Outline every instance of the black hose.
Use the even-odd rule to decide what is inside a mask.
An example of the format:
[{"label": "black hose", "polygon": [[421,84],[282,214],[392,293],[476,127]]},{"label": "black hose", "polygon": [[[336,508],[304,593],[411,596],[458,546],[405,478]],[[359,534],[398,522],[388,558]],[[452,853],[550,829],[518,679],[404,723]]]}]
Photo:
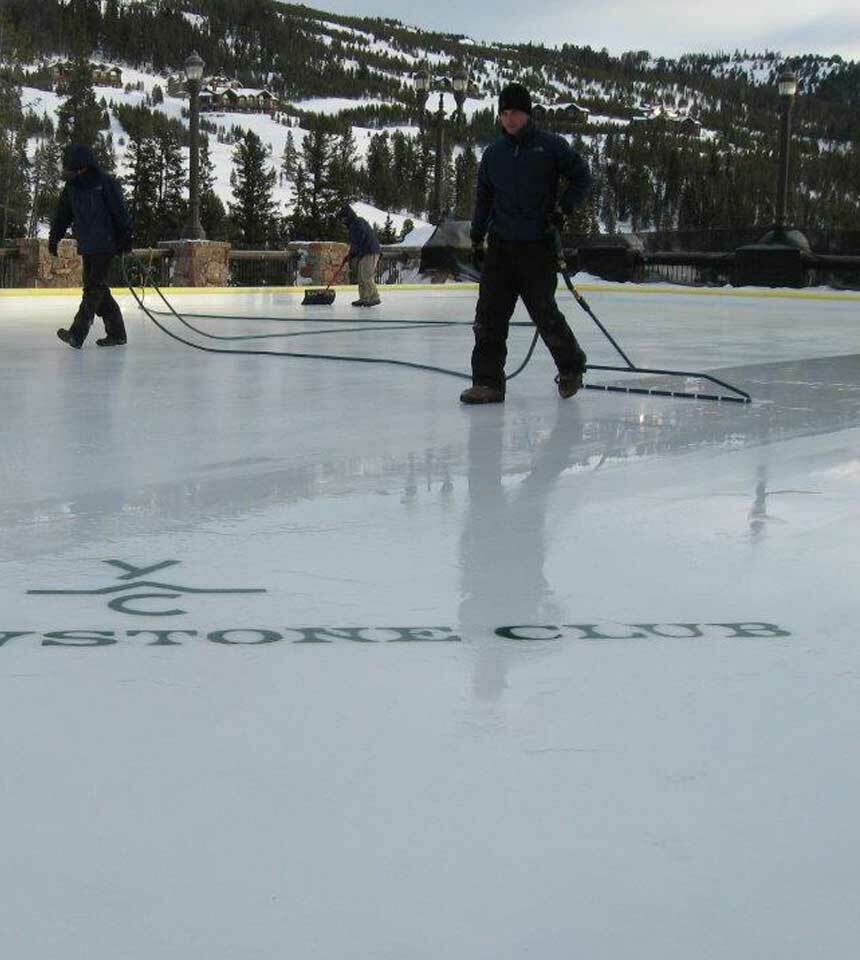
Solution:
[{"label": "black hose", "polygon": [[[189,323],[172,305],[158,285],[151,283],[151,287],[168,308],[169,313],[151,310],[144,302],[131,283],[123,259],[123,275],[129,290],[139,306],[159,330],[178,342],[197,350],[208,353],[256,356],[274,356],[390,365],[444,374],[462,379],[471,380],[471,374],[431,365],[385,358],[323,354],[306,352],[227,349],[201,345],[183,338],[172,332],[157,319],[157,315],[173,316],[183,325],[199,335],[216,340],[250,339],[293,336],[302,334],[282,334],[232,337],[215,335],[200,330]],[[505,379],[510,380],[521,372],[529,362],[536,346],[538,335],[536,330],[522,364]],[[418,321],[400,325],[400,329],[419,326],[454,325],[458,322],[432,321],[426,324]],[[257,318],[228,317],[224,319],[253,319]],[[393,324],[379,329],[395,328]],[[369,329],[365,327],[356,329]]]},{"label": "black hose", "polygon": [[[159,322],[156,316],[172,316],[192,332],[212,340],[231,342],[249,340],[272,339],[323,334],[327,332],[348,332],[374,330],[410,329],[423,327],[468,325],[462,321],[395,321],[372,327],[365,325],[333,331],[300,331],[283,334],[229,335],[211,334],[194,326],[174,308],[158,285],[151,282],[151,271],[146,271],[142,279],[142,290],[148,282],[167,308],[168,312],[150,310],[131,284],[123,257],[122,266],[125,282],[139,306],[159,329],[173,339],[187,346],[207,353],[289,357],[391,365],[452,376],[471,381],[471,374],[431,365],[386,358],[336,355],[305,352],[226,349],[199,345],[176,335]],[[638,374],[685,377],[704,380],[731,391],[733,395],[716,394],[697,391],[674,391],[656,388],[640,388],[617,385],[585,384],[584,389],[658,396],[751,404],[750,394],[706,373],[636,367],[574,286],[560,256],[559,266],[566,285],[580,307],[587,313],[625,362],[625,367],[589,364],[589,369]],[[539,333],[536,329],[524,360],[505,380],[511,380],[523,371],[533,355]],[[289,320],[294,318],[255,317],[251,318],[209,314],[188,314],[196,318],[220,319]],[[332,323],[347,322],[339,318],[319,317],[314,321]],[[529,322],[518,322],[511,326],[530,326]]]}]

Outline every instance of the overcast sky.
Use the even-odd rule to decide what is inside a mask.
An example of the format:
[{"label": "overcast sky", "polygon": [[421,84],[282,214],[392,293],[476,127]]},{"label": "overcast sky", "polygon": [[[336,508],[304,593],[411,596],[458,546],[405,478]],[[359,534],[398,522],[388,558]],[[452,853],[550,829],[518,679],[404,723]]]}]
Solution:
[{"label": "overcast sky", "polygon": [[310,6],[331,11],[369,16],[391,16],[413,26],[463,34],[481,40],[523,42],[531,40],[551,45],[569,43],[609,49],[610,53],[646,49],[656,56],[675,57],[684,52],[779,50],[784,53],[838,53],[845,58],[860,60],[860,3],[826,0],[814,3],[791,0],[689,0],[532,0],[436,0],[411,6],[395,0],[308,0]]}]

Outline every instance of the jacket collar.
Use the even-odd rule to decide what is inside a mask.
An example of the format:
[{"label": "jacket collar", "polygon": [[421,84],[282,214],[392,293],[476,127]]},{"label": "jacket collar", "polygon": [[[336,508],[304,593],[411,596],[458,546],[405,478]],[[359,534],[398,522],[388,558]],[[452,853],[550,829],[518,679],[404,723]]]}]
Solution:
[{"label": "jacket collar", "polygon": [[79,189],[90,190],[99,185],[102,178],[100,169],[96,167],[89,167],[85,172],[69,181],[72,186]]},{"label": "jacket collar", "polygon": [[502,132],[504,140],[513,147],[527,145],[533,141],[536,131],[536,127],[530,118],[526,125],[520,131],[517,135],[512,135],[503,130]]}]

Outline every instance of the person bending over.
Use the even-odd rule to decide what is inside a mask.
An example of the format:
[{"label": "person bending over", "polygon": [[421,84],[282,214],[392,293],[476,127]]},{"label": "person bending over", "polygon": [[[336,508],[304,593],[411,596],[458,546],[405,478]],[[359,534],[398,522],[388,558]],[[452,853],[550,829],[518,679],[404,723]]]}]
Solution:
[{"label": "person bending over", "polygon": [[357,258],[359,299],[353,302],[351,306],[372,307],[381,303],[375,280],[375,272],[381,249],[379,241],[372,227],[367,220],[358,216],[350,206],[344,206],[338,213],[338,218],[344,222],[348,228],[350,248],[342,264],[353,258]]}]

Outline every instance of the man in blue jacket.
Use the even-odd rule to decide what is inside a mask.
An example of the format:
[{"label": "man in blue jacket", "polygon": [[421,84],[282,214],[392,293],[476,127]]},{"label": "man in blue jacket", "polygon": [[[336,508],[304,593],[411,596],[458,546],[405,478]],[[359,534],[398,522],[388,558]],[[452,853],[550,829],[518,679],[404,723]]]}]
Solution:
[{"label": "man in blue jacket", "polygon": [[379,305],[381,301],[375,281],[375,272],[381,249],[378,239],[373,229],[366,219],[359,217],[349,205],[341,208],[337,216],[346,224],[349,234],[350,248],[343,262],[353,258],[357,259],[359,299],[353,302],[351,306],[370,307]]},{"label": "man in blue jacket", "polygon": [[120,185],[116,179],[102,171],[91,148],[81,145],[73,145],[64,150],[63,167],[66,180],[50,230],[49,252],[56,257],[59,243],[71,224],[83,263],[83,294],[80,306],[70,328],[57,330],[57,336],[73,348],[80,349],[88,334],[95,315],[100,316],[104,323],[106,336],[96,341],[99,346],[125,345],[127,336],[120,308],[110,292],[107,279],[112,260],[119,253],[131,251],[132,227]]},{"label": "man in blue jacket", "polygon": [[[587,359],[555,301],[559,257],[555,242],[559,206],[566,215],[586,200],[592,183],[586,164],[562,137],[535,128],[531,120],[531,99],[527,88],[514,82],[503,89],[498,102],[503,136],[486,149],[479,165],[476,201],[471,230],[474,259],[482,271],[474,328],[475,342],[471,360],[473,385],[461,394],[462,403],[497,403],[505,401],[505,366],[509,321],[520,296],[558,368],[557,390],[563,399],[574,395],[581,387]],[[560,177],[568,182],[559,196]],[[485,235],[489,242],[484,253]]]}]

